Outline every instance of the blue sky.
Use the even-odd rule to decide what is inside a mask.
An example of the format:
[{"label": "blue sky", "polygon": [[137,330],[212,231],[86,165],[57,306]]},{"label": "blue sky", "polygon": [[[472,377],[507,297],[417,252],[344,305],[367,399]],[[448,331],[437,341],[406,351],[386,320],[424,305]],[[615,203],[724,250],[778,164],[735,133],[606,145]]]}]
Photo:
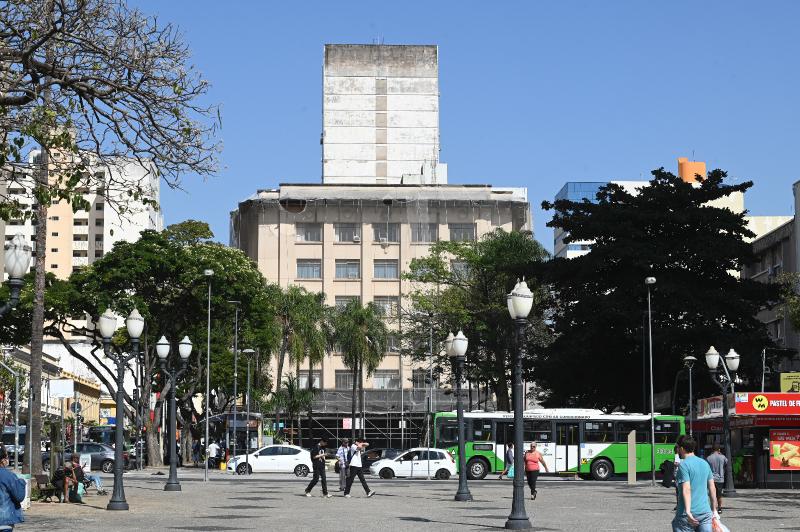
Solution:
[{"label": "blue sky", "polygon": [[552,250],[552,230],[544,226],[550,215],[539,208],[542,200],[551,199],[565,182],[647,178],[651,169],[663,166],[676,173],[678,156],[688,156],[728,171],[732,181],[753,180],[756,184],[746,196],[746,207],[754,214],[792,214],[791,184],[798,179],[800,112],[798,102],[800,42],[795,38],[800,2],[687,1],[419,2],[295,2],[176,0],[137,0],[134,5],[180,27],[194,53],[194,62],[213,85],[208,98],[222,105],[223,170],[213,179],[185,176],[184,191],[162,191],[162,202],[166,224],[192,218],[209,221],[219,241],[228,242],[228,212],[255,190],[285,182],[316,182],[320,181],[321,74],[324,43],[435,44],[439,46],[442,161],[449,164],[449,182],[528,187],[537,238]]}]

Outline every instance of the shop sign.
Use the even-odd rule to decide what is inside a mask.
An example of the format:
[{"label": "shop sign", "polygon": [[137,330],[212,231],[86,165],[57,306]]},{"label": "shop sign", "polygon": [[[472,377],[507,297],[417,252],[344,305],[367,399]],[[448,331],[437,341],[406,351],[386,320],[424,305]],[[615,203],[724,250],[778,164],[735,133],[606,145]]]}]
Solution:
[{"label": "shop sign", "polygon": [[738,392],[735,394],[736,408],[736,413],[742,415],[796,415],[800,416],[800,396],[794,393],[756,392]]},{"label": "shop sign", "polygon": [[[708,398],[700,399],[697,402],[696,419],[702,419],[721,417],[723,414],[723,410],[722,395],[714,396]],[[733,395],[728,395],[728,401],[729,413],[732,415],[736,413]]]},{"label": "shop sign", "polygon": [[770,430],[770,470],[800,470],[800,430]]},{"label": "shop sign", "polygon": [[781,392],[786,393],[800,393],[800,372],[784,372],[780,374],[780,386]]}]

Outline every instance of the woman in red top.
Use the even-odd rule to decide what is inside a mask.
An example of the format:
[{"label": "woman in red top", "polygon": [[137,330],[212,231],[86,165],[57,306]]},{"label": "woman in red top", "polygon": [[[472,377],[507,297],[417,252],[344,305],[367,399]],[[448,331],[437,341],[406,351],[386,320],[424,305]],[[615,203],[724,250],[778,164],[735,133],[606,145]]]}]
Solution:
[{"label": "woman in red top", "polygon": [[528,484],[530,488],[531,496],[532,500],[535,500],[537,495],[536,483],[540,470],[540,465],[544,467],[545,471],[549,472],[548,467],[543,458],[542,454],[537,451],[537,444],[534,442],[530,444],[530,450],[526,452],[524,456],[525,468]]}]

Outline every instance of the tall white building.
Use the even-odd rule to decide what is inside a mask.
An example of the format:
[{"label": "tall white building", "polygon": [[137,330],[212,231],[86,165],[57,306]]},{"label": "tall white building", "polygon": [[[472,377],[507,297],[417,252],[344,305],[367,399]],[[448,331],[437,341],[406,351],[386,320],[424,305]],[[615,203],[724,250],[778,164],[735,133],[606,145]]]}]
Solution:
[{"label": "tall white building", "polygon": [[439,112],[438,47],[430,45],[356,45],[329,44],[324,47],[323,96],[322,168],[324,184],[443,184],[447,182],[447,167],[439,162]]}]

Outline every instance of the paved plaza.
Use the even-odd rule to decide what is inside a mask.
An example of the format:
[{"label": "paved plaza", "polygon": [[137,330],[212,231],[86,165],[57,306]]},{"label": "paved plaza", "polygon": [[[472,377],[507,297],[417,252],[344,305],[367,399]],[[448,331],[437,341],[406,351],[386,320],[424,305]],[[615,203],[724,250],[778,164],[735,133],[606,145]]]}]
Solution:
[{"label": "paved plaza", "polygon": [[[179,494],[162,492],[166,476],[153,474],[152,470],[125,474],[126,496],[131,508],[129,512],[109,512],[104,509],[109,496],[88,495],[86,505],[46,503],[34,503],[19,530],[119,531],[144,530],[224,531],[254,530],[314,531],[475,530],[502,529],[511,505],[512,481],[487,480],[469,483],[475,501],[457,504],[453,499],[458,481],[384,480],[368,477],[369,485],[378,493],[368,500],[357,482],[352,491],[353,499],[344,499],[334,485],[333,498],[323,500],[319,486],[314,489],[315,498],[305,498],[303,492],[307,481],[290,475],[258,474],[248,477],[235,477],[213,470],[210,483],[202,482],[202,472],[189,468],[180,471],[183,489]],[[598,482],[546,478],[540,481],[537,501],[525,500],[536,531],[645,531],[668,530],[674,504],[674,491],[660,486],[653,488],[646,481],[632,487],[621,481]],[[789,490],[740,490],[741,497],[730,499],[723,520],[733,532],[800,530],[800,493]],[[110,491],[112,476],[105,479]]]}]

